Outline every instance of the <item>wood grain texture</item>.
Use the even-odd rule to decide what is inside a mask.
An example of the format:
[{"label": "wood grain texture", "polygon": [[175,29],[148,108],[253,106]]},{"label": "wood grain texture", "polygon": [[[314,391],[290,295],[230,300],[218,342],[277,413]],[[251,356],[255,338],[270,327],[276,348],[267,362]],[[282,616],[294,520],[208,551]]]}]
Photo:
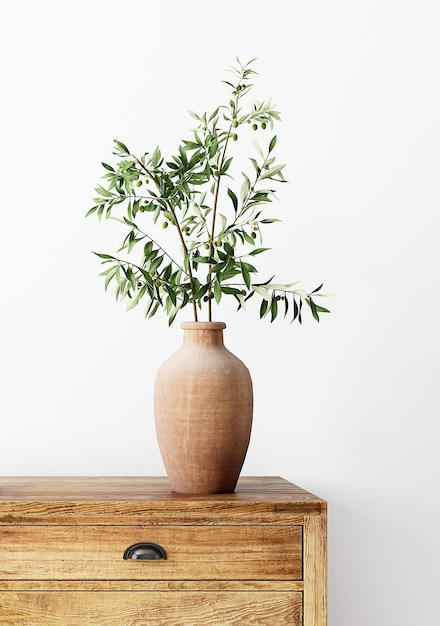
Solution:
[{"label": "wood grain texture", "polygon": [[[192,526],[144,526],[136,527],[114,526],[51,526],[18,525],[0,527],[0,578],[5,580],[15,578],[57,580],[125,580],[201,580],[205,579],[296,580],[302,579],[302,526],[245,526],[223,527],[220,533],[216,527]],[[142,561],[123,560],[124,550],[131,545],[143,541],[153,542],[162,546],[167,552],[167,560]]]},{"label": "wood grain texture", "polygon": [[326,516],[308,516],[304,518],[304,613],[305,615],[304,626],[326,626],[327,622],[327,523]]},{"label": "wood grain texture", "polygon": [[172,492],[167,478],[159,477],[0,477],[0,524],[27,523],[46,524],[146,524],[181,524],[208,523],[230,525],[236,523],[287,524],[301,521],[303,514],[319,515],[326,512],[326,501],[279,477],[240,477],[235,493],[198,496],[187,496]]},{"label": "wood grain texture", "polygon": [[238,592],[116,592],[112,593],[100,592],[60,592],[44,593],[40,592],[26,593],[0,592],[0,624],[7,626],[54,626],[118,626],[128,624],[134,626],[208,626],[302,626],[302,594],[298,592]]},{"label": "wood grain texture", "polygon": [[302,581],[232,580],[178,580],[174,581],[168,580],[89,580],[54,580],[46,581],[16,579],[12,580],[0,580],[0,591],[96,591],[163,591],[250,591],[254,592],[265,591],[282,592],[303,591],[304,586]]}]

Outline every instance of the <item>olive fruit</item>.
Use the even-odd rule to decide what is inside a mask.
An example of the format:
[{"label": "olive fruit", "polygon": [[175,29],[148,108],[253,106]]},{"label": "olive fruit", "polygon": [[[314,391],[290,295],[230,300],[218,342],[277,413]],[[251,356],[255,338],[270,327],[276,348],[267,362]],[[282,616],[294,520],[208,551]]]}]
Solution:
[{"label": "olive fruit", "polygon": [[262,122],[261,125],[261,127],[263,130],[266,129],[266,125],[267,126],[265,122]]},{"label": "olive fruit", "polygon": [[252,126],[252,128],[254,131],[257,130],[258,127],[256,123],[253,123]]},{"label": "olive fruit", "polygon": [[164,229],[168,227],[168,222],[166,221],[165,220],[162,224],[162,228],[164,228]]}]

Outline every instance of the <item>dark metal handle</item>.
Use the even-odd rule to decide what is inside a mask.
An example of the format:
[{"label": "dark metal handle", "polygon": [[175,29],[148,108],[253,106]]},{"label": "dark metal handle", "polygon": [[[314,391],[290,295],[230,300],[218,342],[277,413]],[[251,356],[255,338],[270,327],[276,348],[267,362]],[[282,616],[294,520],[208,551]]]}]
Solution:
[{"label": "dark metal handle", "polygon": [[139,542],[141,543],[136,543],[128,547],[125,551],[123,557],[124,559],[141,560],[152,560],[167,559],[167,555],[165,549],[161,546],[157,544],[149,542]]}]

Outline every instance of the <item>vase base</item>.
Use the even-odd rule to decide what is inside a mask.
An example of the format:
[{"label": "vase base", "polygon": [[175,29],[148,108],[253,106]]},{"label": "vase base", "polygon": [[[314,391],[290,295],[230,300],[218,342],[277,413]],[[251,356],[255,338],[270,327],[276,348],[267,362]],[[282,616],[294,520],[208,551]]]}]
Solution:
[{"label": "vase base", "polygon": [[194,485],[176,484],[171,481],[171,491],[178,494],[193,495],[202,495],[225,494],[234,493],[236,487],[237,481],[232,484],[220,484],[211,485],[207,484],[199,485]]}]

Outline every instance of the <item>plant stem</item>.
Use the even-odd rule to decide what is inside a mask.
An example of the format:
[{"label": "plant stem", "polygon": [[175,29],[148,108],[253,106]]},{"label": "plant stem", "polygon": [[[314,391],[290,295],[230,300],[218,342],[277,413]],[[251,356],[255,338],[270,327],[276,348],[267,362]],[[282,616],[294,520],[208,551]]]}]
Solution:
[{"label": "plant stem", "polygon": [[[212,255],[213,250],[215,231],[215,227],[218,205],[219,194],[221,178],[221,173],[225,160],[229,140],[231,136],[231,132],[238,110],[238,103],[240,96],[239,86],[244,76],[244,72],[242,67],[242,73],[236,87],[236,92],[234,105],[231,108],[231,122],[228,129],[225,142],[218,165],[218,174],[215,191],[212,216],[211,231],[209,235],[210,253]],[[208,270],[209,281],[208,304],[208,321],[212,322],[212,290],[211,265],[209,265]]]},{"label": "plant stem", "polygon": [[189,256],[188,249],[184,240],[183,234],[179,225],[175,211],[172,203],[167,200],[168,206],[173,216],[174,221],[177,228],[181,244],[184,250],[184,255],[187,260],[188,264],[188,277],[190,282],[191,290],[193,297],[193,303],[192,301],[194,321],[197,322],[198,318],[197,307],[195,299],[195,286],[191,268],[191,262]]},{"label": "plant stem", "polygon": [[[184,253],[184,257],[187,261],[188,268],[187,272],[190,284],[193,301],[192,303],[194,320],[197,323],[198,319],[197,305],[195,299],[195,293],[196,293],[194,280],[191,268],[191,263],[188,250],[173,205],[168,198],[164,199],[173,217],[174,224],[177,229],[179,237]],[[158,180],[138,158],[134,157],[139,165],[148,175],[154,182],[157,188],[160,192],[160,186]]]},{"label": "plant stem", "polygon": [[[217,178],[214,199],[212,216],[211,231],[209,235],[210,255],[212,254],[215,231],[215,227],[217,212],[219,194],[221,177],[221,172],[225,159],[228,144],[232,127],[232,122],[231,122],[224,145],[218,169],[219,173]],[[212,322],[212,293],[211,264],[208,268],[209,284],[210,282],[208,300],[208,321]]]}]

